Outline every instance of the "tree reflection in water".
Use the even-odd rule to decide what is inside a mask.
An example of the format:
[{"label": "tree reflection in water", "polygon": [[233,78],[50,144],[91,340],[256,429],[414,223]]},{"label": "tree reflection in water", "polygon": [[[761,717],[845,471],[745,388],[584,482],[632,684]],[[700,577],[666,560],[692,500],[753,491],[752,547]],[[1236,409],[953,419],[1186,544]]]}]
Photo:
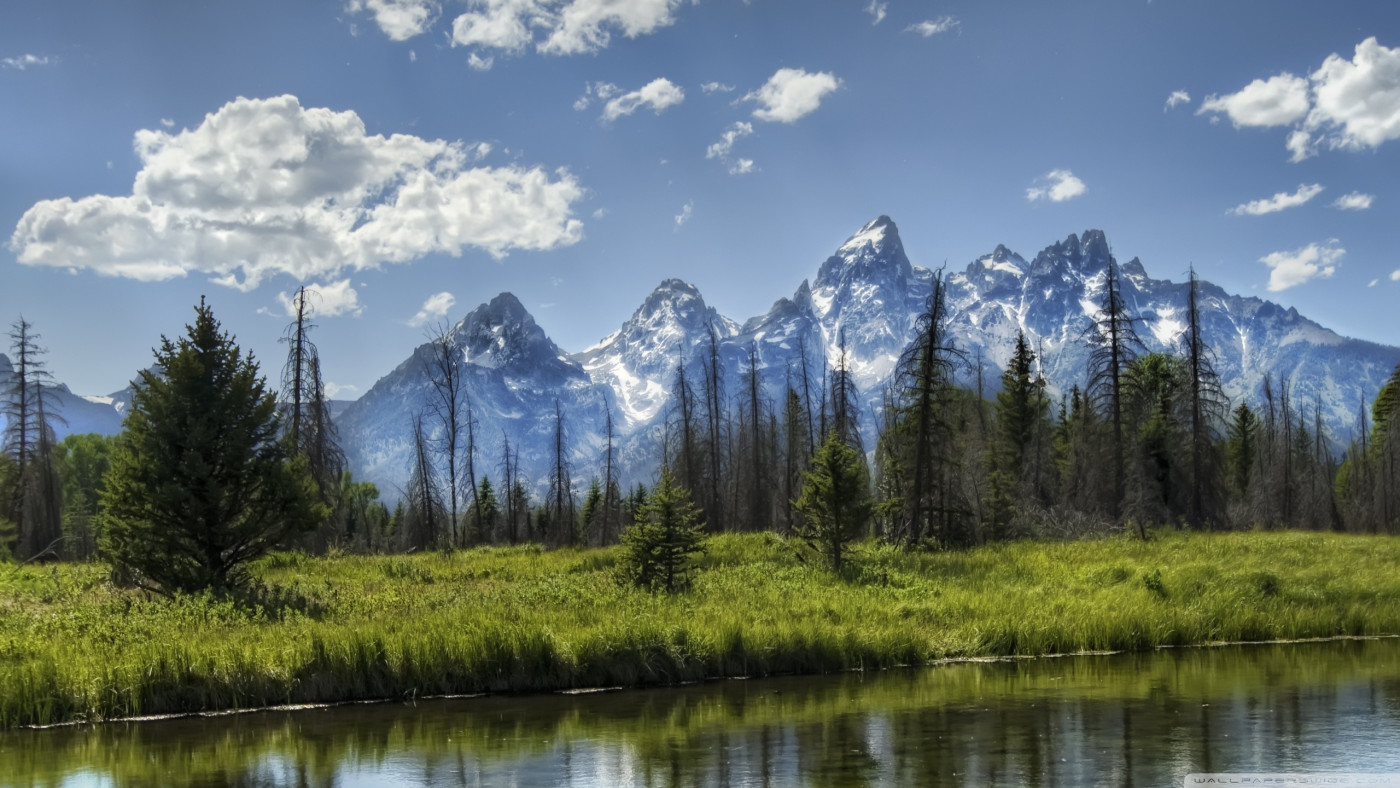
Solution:
[{"label": "tree reflection in water", "polygon": [[577,695],[506,696],[380,704],[0,733],[0,786],[161,785],[237,786],[460,785],[834,786],[929,785],[965,786],[1178,785],[1186,773],[1210,771],[1400,771],[1400,639],[1168,650],[1147,654],[968,663],[867,674],[715,682],[687,687]]}]

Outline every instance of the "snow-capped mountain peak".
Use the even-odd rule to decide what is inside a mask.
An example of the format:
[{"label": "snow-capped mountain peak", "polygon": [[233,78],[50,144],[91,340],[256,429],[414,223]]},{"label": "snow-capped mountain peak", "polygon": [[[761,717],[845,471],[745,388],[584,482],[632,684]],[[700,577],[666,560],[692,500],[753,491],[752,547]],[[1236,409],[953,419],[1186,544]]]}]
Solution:
[{"label": "snow-capped mountain peak", "polygon": [[463,350],[464,361],[484,367],[499,368],[530,365],[559,359],[562,354],[558,347],[550,340],[521,303],[512,293],[504,292],[470,312],[453,330],[454,338]]}]

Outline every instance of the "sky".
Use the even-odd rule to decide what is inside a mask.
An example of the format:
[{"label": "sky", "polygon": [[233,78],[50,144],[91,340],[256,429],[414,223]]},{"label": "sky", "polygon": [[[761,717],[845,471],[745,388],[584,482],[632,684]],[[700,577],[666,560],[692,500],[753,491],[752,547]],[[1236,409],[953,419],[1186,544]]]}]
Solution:
[{"label": "sky", "polygon": [[618,328],[664,278],[691,281],[718,311],[741,322],[789,295],[849,236],[881,213],[893,218],[914,264],[958,270],[1002,243],[1027,258],[1071,233],[1102,228],[1121,262],[1138,256],[1153,277],[1183,280],[1189,267],[1230,291],[1280,302],[1345,335],[1400,345],[1400,68],[1400,5],[1390,2],[1317,3],[1288,0],[1100,0],[1091,2],[848,0],[358,0],[347,2],[86,2],[9,0],[0,14],[0,323],[32,322],[55,378],[82,394],[110,394],[148,365],[161,336],[179,336],[201,297],[275,380],[292,292],[310,287],[324,374],[333,397],[355,398],[407,357],[433,327],[453,322],[502,291],[514,292],[564,351],[579,352]]}]

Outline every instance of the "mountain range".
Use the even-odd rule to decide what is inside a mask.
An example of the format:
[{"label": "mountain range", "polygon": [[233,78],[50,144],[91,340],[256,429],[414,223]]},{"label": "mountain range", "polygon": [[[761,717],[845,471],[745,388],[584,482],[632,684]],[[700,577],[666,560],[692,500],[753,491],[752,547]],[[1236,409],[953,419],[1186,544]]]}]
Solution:
[{"label": "mountain range", "polygon": [[[895,223],[883,215],[862,226],[787,297],[778,299],[767,312],[738,323],[709,307],[696,287],[674,278],[663,281],[616,331],[580,353],[567,353],[550,340],[515,296],[505,292],[472,310],[449,330],[462,355],[457,359],[477,424],[477,473],[498,476],[505,439],[518,454],[522,477],[544,483],[558,402],[564,416],[575,482],[599,472],[610,411],[623,482],[649,480],[656,469],[677,364],[684,364],[693,382],[703,380],[703,361],[714,344],[729,404],[752,349],[769,401],[777,402],[789,384],[800,391],[804,357],[814,401],[824,372],[843,355],[863,398],[862,427],[871,436],[878,403],[931,292],[934,272],[910,263]],[[1104,232],[1092,229],[1047,246],[1030,261],[1001,245],[958,271],[944,271],[950,336],[968,362],[956,374],[969,387],[981,381],[989,397],[1022,330],[1039,356],[1040,371],[1056,398],[1084,381],[1089,348],[1084,338],[1101,300],[1111,251]],[[1215,354],[1215,367],[1232,402],[1260,402],[1266,374],[1290,386],[1293,403],[1319,407],[1335,444],[1349,441],[1361,406],[1372,398],[1400,360],[1400,348],[1345,338],[1290,310],[1255,297],[1236,296],[1202,280],[1198,296],[1204,338]],[[424,343],[355,402],[337,406],[340,437],[355,476],[376,482],[391,500],[409,476],[412,417],[424,409],[430,389],[428,345]],[[1173,352],[1184,330],[1188,283],[1151,278],[1140,259],[1120,263],[1122,294],[1147,350]],[[116,432],[124,391],[105,398],[78,398],[60,389],[69,431]],[[0,355],[0,386],[10,370]]]}]

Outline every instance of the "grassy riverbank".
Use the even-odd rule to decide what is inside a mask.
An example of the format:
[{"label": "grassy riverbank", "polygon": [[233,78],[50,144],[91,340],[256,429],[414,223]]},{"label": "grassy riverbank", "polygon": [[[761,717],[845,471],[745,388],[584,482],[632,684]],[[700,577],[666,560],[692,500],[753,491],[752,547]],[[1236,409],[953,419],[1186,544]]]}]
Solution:
[{"label": "grassy riverbank", "polygon": [[632,590],[614,581],[617,549],[541,552],[532,548],[489,548],[446,555],[311,558],[282,554],[260,563],[261,607],[207,598],[155,600],[110,586],[100,565],[0,567],[0,726],[276,704],[455,693],[679,682],[706,677],[875,668],[955,657],[1125,649],[1210,642],[1400,633],[1400,539],[1288,532],[1209,535],[1164,534],[1148,543],[1122,538],[1066,543],[1019,543],[950,554],[911,554],[873,545],[861,549],[861,572],[845,580],[795,559],[792,549],[768,534],[713,538],[692,591],[671,598]]}]

